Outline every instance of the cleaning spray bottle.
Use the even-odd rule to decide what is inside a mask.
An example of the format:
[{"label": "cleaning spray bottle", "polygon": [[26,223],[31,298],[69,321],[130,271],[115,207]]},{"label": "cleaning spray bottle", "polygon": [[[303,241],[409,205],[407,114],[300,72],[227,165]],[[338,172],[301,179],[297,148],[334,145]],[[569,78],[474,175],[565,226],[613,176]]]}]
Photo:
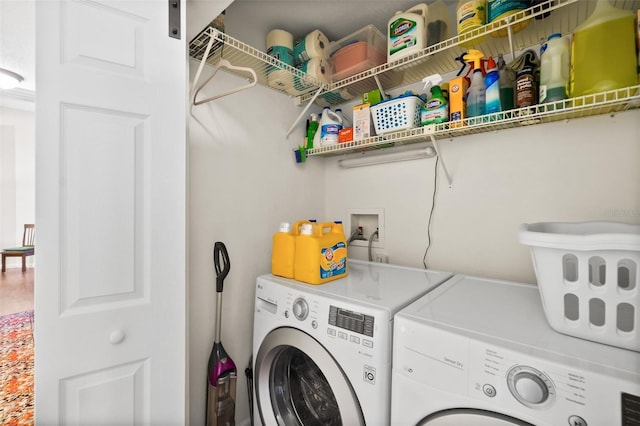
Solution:
[{"label": "cleaning spray bottle", "polygon": [[445,122],[449,120],[449,106],[447,100],[443,94],[440,85],[442,82],[442,77],[439,73],[423,78],[423,83],[425,83],[424,90],[431,92],[431,97],[428,101],[424,103],[421,109],[421,124],[424,126],[432,124],[436,124]]},{"label": "cleaning spray bottle", "polygon": [[493,57],[489,57],[487,64],[487,71],[484,80],[486,89],[485,100],[485,113],[490,114],[500,112],[502,111],[501,106],[499,78],[499,71]]},{"label": "cleaning spray bottle", "polygon": [[499,86],[500,90],[501,111],[507,111],[514,108],[515,94],[515,88],[516,72],[511,67],[507,66],[501,53],[498,57]]},{"label": "cleaning spray bottle", "polygon": [[474,49],[469,49],[464,56],[465,61],[473,65],[473,70],[471,78],[471,83],[467,92],[467,117],[477,117],[485,114],[485,107],[486,89],[482,66],[482,59],[484,55],[481,51]]},{"label": "cleaning spray bottle", "polygon": [[312,149],[314,146],[314,139],[317,131],[319,127],[319,119],[317,114],[313,113],[310,116],[309,125],[307,129],[307,149]]}]

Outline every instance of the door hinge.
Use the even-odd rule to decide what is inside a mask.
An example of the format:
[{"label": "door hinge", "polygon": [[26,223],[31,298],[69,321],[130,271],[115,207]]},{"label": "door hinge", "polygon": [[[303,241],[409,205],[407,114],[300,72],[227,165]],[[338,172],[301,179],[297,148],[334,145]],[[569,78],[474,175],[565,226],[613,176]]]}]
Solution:
[{"label": "door hinge", "polygon": [[180,39],[181,37],[181,30],[180,26],[181,20],[180,12],[181,14],[180,0],[168,0],[169,8],[169,30],[168,35],[173,38]]}]

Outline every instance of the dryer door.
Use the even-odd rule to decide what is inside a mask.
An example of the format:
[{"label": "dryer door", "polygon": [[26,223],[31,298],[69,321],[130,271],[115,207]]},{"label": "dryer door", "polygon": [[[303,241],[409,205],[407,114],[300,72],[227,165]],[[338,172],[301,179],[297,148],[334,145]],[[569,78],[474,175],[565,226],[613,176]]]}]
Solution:
[{"label": "dryer door", "polygon": [[418,426],[458,426],[462,425],[469,426],[533,426],[532,424],[507,415],[479,409],[473,409],[461,408],[459,409],[450,409],[431,414],[418,423]]},{"label": "dryer door", "polygon": [[360,405],[352,387],[343,371],[330,354],[320,343],[305,333],[297,329],[284,327],[273,330],[265,337],[256,355],[255,370],[255,378],[256,402],[263,425],[300,425],[309,426],[322,425],[364,425],[364,419]]}]

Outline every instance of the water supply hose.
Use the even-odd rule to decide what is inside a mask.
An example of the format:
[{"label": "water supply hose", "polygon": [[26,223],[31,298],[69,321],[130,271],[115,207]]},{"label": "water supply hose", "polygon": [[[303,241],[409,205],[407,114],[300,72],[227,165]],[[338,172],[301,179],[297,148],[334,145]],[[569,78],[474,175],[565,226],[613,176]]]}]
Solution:
[{"label": "water supply hose", "polygon": [[374,237],[378,236],[379,233],[377,228],[371,235],[369,238],[368,251],[368,255],[369,261],[373,261],[372,250],[372,246],[374,238]]}]

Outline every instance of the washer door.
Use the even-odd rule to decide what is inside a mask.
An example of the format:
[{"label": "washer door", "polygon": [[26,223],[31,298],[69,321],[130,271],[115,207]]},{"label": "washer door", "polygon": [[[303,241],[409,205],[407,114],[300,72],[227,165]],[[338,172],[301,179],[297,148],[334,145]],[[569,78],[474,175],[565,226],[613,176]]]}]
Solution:
[{"label": "washer door", "polygon": [[273,330],[264,339],[257,353],[255,367],[255,379],[256,401],[263,425],[310,426],[364,425],[364,419],[360,405],[347,377],[328,351],[319,342],[300,330],[285,327]]},{"label": "washer door", "polygon": [[458,426],[462,425],[469,426],[535,426],[529,423],[510,416],[485,410],[464,408],[458,409],[450,409],[434,413],[426,417],[417,424],[420,426]]}]

